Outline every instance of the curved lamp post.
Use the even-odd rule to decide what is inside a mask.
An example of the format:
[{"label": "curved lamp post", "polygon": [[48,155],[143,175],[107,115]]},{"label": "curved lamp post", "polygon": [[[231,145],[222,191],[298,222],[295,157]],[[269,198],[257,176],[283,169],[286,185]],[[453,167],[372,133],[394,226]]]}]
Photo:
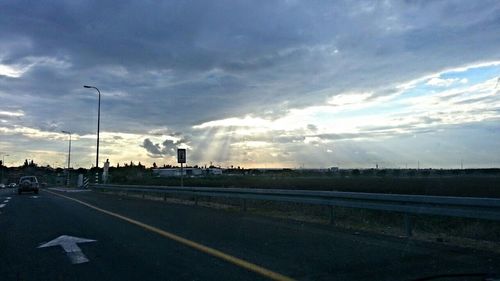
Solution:
[{"label": "curved lamp post", "polygon": [[[98,88],[94,86],[85,85],[82,87],[86,88],[90,88],[95,89],[98,93],[98,112],[97,131],[97,143],[96,148],[97,146],[96,157],[96,168],[100,167],[99,166],[99,141],[100,123],[100,110],[101,94]],[[98,170],[97,168],[96,177],[96,183],[98,183]]]}]

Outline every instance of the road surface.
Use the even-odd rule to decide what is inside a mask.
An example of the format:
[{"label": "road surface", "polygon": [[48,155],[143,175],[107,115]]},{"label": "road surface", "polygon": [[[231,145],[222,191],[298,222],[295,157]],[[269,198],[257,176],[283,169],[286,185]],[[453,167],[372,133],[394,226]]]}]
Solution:
[{"label": "road surface", "polygon": [[63,192],[51,189],[42,189],[39,195],[29,194],[17,195],[14,189],[2,189],[0,193],[0,280],[284,280],[410,280],[435,274],[456,273],[500,272],[500,255],[492,253],[432,243],[338,229],[331,227],[254,216],[243,213],[108,195],[91,191],[75,192]]}]

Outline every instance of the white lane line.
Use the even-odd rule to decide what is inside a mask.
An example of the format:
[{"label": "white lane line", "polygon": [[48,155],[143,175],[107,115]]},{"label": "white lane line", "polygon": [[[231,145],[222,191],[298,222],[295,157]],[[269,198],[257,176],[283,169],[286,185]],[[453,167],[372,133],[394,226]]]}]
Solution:
[{"label": "white lane line", "polygon": [[3,203],[8,203],[9,202],[8,198],[7,200],[4,200]]},{"label": "white lane line", "polygon": [[272,280],[279,281],[294,281],[296,280],[286,276],[259,266],[247,261],[225,253],[215,249],[174,234],[132,219],[124,216],[95,206],[71,197],[47,190],[46,192],[50,193],[56,196],[62,197],[88,207],[97,211],[114,217],[140,227],[154,233],[156,233],[164,237],[179,243],[196,250],[230,263],[258,274]]},{"label": "white lane line", "polygon": [[12,198],[10,197],[6,197],[6,199],[10,200]]},{"label": "white lane line", "polygon": [[6,204],[0,204],[0,208],[1,208],[5,207]]}]

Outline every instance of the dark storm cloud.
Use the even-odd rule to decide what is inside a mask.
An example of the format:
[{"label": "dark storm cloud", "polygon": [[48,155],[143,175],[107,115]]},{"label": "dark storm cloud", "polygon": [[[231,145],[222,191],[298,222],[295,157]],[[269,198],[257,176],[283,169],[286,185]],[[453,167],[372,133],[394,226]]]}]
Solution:
[{"label": "dark storm cloud", "polygon": [[145,138],[141,146],[147,151],[150,157],[158,158],[166,156],[175,156],[178,147],[189,142],[189,138],[183,138],[176,140],[167,139],[160,144],[158,143],[153,143],[149,138]]},{"label": "dark storm cloud", "polygon": [[[6,1],[1,4],[0,41],[1,60],[3,64],[26,66],[35,58],[48,58],[55,60],[35,65],[19,79],[0,85],[0,91],[17,95],[21,94],[45,98],[39,101],[43,107],[57,107],[56,99],[66,95],[74,97],[73,104],[64,105],[67,110],[93,117],[95,101],[81,96],[93,94],[80,88],[82,84],[89,83],[101,87],[107,116],[107,129],[121,131],[145,130],[167,125],[186,131],[186,126],[210,120],[259,112],[270,114],[286,101],[289,107],[304,107],[349,89],[375,89],[447,67],[474,61],[498,58],[498,2],[464,3],[443,1],[424,3],[349,1],[324,2],[318,1],[285,1],[145,2],[121,1],[69,2],[65,1],[43,2]],[[75,116],[68,118],[63,112],[53,111],[51,118],[65,120],[62,125],[83,127],[83,131],[92,131],[91,122]],[[50,118],[47,113],[27,104],[35,120]],[[116,91],[128,93],[128,97],[110,100],[107,94]],[[15,97],[6,97],[9,102],[17,102]],[[379,94],[390,94],[391,90],[382,90]],[[278,115],[287,110],[280,107]],[[316,91],[333,88],[325,92]]]},{"label": "dark storm cloud", "polygon": [[313,124],[309,124],[307,125],[307,129],[308,129],[312,131],[317,131],[317,126],[316,126]]},{"label": "dark storm cloud", "polygon": [[150,140],[146,138],[143,143],[142,147],[144,147],[147,151],[150,154],[154,156],[158,155],[161,156],[162,154],[159,144],[155,144]]}]

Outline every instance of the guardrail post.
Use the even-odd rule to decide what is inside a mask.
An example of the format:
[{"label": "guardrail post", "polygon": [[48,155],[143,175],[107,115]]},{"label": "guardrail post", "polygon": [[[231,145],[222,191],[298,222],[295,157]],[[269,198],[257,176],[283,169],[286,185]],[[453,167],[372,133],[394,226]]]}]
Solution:
[{"label": "guardrail post", "polygon": [[147,192],[143,191],[142,194],[142,199],[146,198],[145,197],[145,193]]},{"label": "guardrail post", "polygon": [[165,193],[163,193],[163,201],[166,201],[167,197],[167,194]]},{"label": "guardrail post", "polygon": [[329,206],[330,214],[330,224],[334,224],[335,223],[334,216],[334,208],[333,206]]},{"label": "guardrail post", "polygon": [[406,213],[404,215],[404,223],[405,233],[407,237],[411,237],[412,235],[412,220],[410,215]]},{"label": "guardrail post", "polygon": [[194,203],[196,207],[198,204],[198,196],[194,196]]}]

